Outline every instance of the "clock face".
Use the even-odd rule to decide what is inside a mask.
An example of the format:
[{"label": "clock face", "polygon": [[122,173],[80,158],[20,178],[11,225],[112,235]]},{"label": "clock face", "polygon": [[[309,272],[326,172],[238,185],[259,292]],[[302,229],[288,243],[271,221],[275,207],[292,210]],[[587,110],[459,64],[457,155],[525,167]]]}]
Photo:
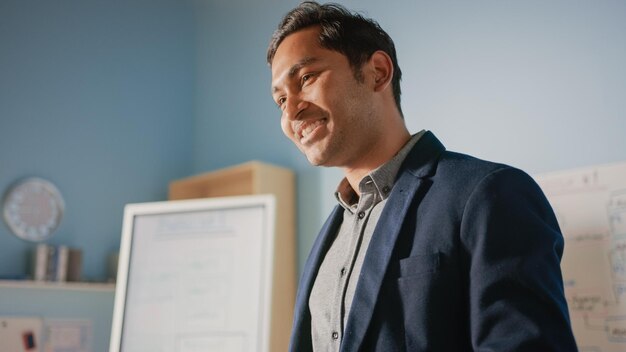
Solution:
[{"label": "clock face", "polygon": [[18,237],[30,241],[41,241],[49,238],[58,227],[62,219],[64,208],[64,203],[60,193],[56,187],[50,182],[40,178],[30,178],[20,182],[9,189],[5,196],[3,206],[3,211],[4,219],[10,229]]}]

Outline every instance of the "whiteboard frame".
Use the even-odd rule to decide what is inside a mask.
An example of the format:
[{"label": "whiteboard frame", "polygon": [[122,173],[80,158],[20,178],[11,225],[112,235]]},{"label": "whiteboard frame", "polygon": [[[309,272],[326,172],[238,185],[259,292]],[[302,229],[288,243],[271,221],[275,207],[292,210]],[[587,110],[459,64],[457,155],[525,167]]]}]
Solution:
[{"label": "whiteboard frame", "polygon": [[130,267],[130,255],[132,251],[132,244],[135,216],[160,214],[167,215],[178,213],[218,210],[259,206],[264,207],[266,219],[265,224],[264,253],[262,253],[263,266],[264,296],[260,310],[263,316],[259,339],[262,348],[261,352],[270,352],[271,310],[274,265],[273,261],[275,244],[276,202],[274,195],[260,195],[224,197],[142,203],[127,204],[124,209],[123,221],[114,305],[109,352],[121,352],[122,333],[124,325],[124,320],[128,274]]}]

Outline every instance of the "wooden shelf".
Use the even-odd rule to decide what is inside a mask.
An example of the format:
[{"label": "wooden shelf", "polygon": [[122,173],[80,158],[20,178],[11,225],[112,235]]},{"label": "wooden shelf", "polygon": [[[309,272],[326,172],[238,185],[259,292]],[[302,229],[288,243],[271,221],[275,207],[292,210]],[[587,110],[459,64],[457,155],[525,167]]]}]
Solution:
[{"label": "wooden shelf", "polygon": [[0,280],[0,288],[36,289],[53,290],[89,291],[106,292],[115,292],[115,284],[113,283],[78,282],[59,282],[43,281],[21,280]]}]

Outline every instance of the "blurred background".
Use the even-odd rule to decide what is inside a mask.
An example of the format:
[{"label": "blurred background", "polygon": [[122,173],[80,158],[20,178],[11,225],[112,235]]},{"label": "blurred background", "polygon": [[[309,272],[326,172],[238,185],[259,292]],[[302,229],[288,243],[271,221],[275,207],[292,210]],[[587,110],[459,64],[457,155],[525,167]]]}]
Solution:
[{"label": "blurred background", "polygon": [[[264,57],[269,38],[281,17],[299,1],[188,0],[58,1],[0,0],[0,189],[3,193],[17,180],[31,176],[43,177],[57,185],[65,200],[66,212],[60,227],[48,243],[69,245],[83,250],[83,277],[88,280],[106,281],[108,257],[119,248],[123,208],[126,203],[166,200],[169,181],[255,159],[294,169],[297,175],[298,219],[298,260],[301,268],[321,224],[334,204],[333,191],[342,174],[337,170],[312,167],[281,133],[278,112],[270,96],[270,72]],[[395,41],[402,70],[403,111],[411,133],[424,129],[432,130],[449,149],[520,167],[531,174],[626,161],[626,2],[617,0],[489,1],[394,1],[357,0],[339,2],[378,21]],[[3,223],[0,227],[0,277],[9,278],[27,275],[27,258],[34,245],[16,238]],[[112,292],[99,297],[94,339],[97,352],[107,348]],[[14,304],[6,299],[0,287],[0,315],[18,311]],[[71,305],[72,298],[61,295],[59,306]]]}]

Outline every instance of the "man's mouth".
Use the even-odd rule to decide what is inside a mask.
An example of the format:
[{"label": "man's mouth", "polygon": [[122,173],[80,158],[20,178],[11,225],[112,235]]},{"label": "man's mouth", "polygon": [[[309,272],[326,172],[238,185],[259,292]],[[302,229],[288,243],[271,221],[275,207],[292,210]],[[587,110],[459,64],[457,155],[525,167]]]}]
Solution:
[{"label": "man's mouth", "polygon": [[317,128],[326,122],[325,118],[317,120],[303,123],[302,124],[298,129],[296,134],[298,139],[302,142],[303,141],[307,139],[315,130]]}]

